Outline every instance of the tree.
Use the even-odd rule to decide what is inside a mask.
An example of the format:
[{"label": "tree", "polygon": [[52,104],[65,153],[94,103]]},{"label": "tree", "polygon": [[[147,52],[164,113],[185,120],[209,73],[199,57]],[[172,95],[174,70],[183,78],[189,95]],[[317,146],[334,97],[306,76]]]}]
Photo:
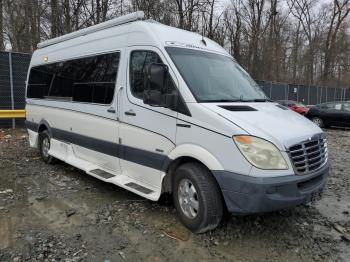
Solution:
[{"label": "tree", "polygon": [[338,0],[333,0],[333,6],[329,25],[326,39],[324,47],[325,59],[324,57],[323,80],[322,78],[324,84],[327,84],[327,82],[332,75],[334,70],[334,65],[337,54],[339,49],[336,48],[337,37],[346,18],[350,12],[350,0],[343,0],[342,2]]},{"label": "tree", "polygon": [[15,0],[0,0],[0,13],[2,17],[0,21],[0,50],[9,47],[14,51],[25,52],[32,52],[40,41],[66,34],[119,16],[134,11],[143,10],[147,19],[152,19],[164,24],[199,33],[211,38],[227,49],[246,70],[256,79],[276,81],[288,81],[300,84],[329,84],[343,86],[350,86],[350,0],[328,0],[328,5],[325,1],[313,0],[232,0],[228,1],[212,0]]},{"label": "tree", "polygon": [[5,46],[4,45],[4,34],[3,17],[3,0],[0,0],[0,50],[4,50]]},{"label": "tree", "polygon": [[305,57],[304,58],[306,62],[305,75],[306,80],[310,83],[314,82],[315,51],[319,43],[318,41],[322,33],[323,24],[325,16],[324,12],[315,13],[313,9],[317,0],[289,0],[288,3],[292,14],[300,23],[307,41],[307,45],[308,47],[305,53]]}]

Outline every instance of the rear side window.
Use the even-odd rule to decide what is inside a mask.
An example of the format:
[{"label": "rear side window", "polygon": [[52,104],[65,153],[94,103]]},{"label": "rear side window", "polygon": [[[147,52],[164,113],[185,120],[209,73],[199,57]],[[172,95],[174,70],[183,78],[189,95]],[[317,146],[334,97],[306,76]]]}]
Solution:
[{"label": "rear side window", "polygon": [[120,53],[107,54],[66,61],[31,68],[29,79],[27,94],[27,98],[46,98],[82,102],[102,104],[108,104],[112,103],[119,63]]},{"label": "rear side window", "polygon": [[49,89],[52,79],[54,75],[54,65],[50,65],[34,67],[31,69],[30,74],[28,85],[27,96],[30,98],[43,98],[48,95]]}]

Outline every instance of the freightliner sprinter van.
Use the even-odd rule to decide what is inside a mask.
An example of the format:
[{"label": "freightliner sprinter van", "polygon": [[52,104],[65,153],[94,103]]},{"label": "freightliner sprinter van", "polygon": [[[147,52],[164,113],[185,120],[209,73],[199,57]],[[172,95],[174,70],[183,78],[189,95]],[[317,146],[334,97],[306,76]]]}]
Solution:
[{"label": "freightliner sprinter van", "polygon": [[38,148],[45,163],[52,163],[58,159],[85,171],[89,175],[106,182],[114,184],[156,202],[163,193],[171,193],[181,222],[194,232],[200,233],[214,228],[219,224],[225,209],[234,214],[247,214],[264,212],[286,208],[310,202],[319,197],[329,171],[327,143],[321,129],[302,116],[269,100],[245,70],[218,44],[198,34],[163,25],[154,21],[143,19],[143,12],[136,12],[107,22],[40,43],[32,58],[28,74],[26,96],[26,122],[31,146]]}]

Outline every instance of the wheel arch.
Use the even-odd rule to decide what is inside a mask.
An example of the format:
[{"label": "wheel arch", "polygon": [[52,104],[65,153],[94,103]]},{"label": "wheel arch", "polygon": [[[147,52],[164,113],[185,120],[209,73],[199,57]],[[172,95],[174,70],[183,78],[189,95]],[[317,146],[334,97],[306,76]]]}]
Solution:
[{"label": "wheel arch", "polygon": [[[189,162],[193,162],[198,163],[206,167],[209,171],[214,170],[224,170],[224,169],[220,162],[210,152],[203,148],[197,145],[185,144],[173,149],[168,156],[168,161],[164,164],[163,169],[165,174],[162,180],[162,193],[169,192],[167,193],[172,193],[172,184],[174,175],[177,168],[181,165]],[[216,181],[217,183],[215,176],[211,173]]]},{"label": "wheel arch", "polygon": [[45,120],[41,120],[38,125],[38,134],[39,134],[45,130],[47,130],[48,131],[50,136],[52,137],[52,132],[50,124]]}]

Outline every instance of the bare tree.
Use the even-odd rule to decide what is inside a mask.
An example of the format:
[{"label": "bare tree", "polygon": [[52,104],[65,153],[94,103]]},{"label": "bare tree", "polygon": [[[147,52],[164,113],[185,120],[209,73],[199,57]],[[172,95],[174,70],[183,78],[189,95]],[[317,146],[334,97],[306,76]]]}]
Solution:
[{"label": "bare tree", "polygon": [[323,12],[316,13],[313,9],[317,1],[315,0],[289,0],[288,3],[290,8],[293,15],[300,23],[308,43],[308,47],[305,53],[306,68],[305,72],[306,80],[312,83],[314,80],[314,67],[315,51],[317,47],[318,41],[322,33],[323,24],[325,16]]},{"label": "bare tree", "polygon": [[236,5],[235,5],[231,8],[231,7],[227,8],[224,12],[224,16],[225,26],[227,30],[227,34],[229,45],[229,49],[230,53],[234,55],[234,56],[238,62],[242,62],[241,59],[241,45],[242,39],[241,41],[242,35],[242,22],[241,17],[239,13],[239,11]]},{"label": "bare tree", "polygon": [[308,84],[319,84],[350,85],[350,38],[349,34],[350,26],[350,0],[333,0],[328,5],[318,0],[232,0],[228,2],[217,0],[15,0],[0,0],[0,12],[2,16],[0,23],[0,49],[10,46],[13,51],[30,52],[34,50],[38,42],[90,26],[127,13],[138,10],[143,10],[147,18],[153,19],[162,23],[203,34],[216,41],[230,52],[247,70],[255,78],[276,81],[289,81]]},{"label": "bare tree", "polygon": [[58,0],[51,0],[51,36],[53,37],[57,37],[59,34],[60,22],[59,17],[59,13]]},{"label": "bare tree", "polygon": [[4,43],[4,35],[3,18],[3,0],[0,0],[0,50],[3,50],[5,48]]},{"label": "bare tree", "polygon": [[341,1],[337,0],[333,0],[333,6],[331,16],[324,48],[325,58],[324,57],[323,79],[323,83],[326,84],[329,78],[333,72],[334,64],[337,53],[337,49],[336,44],[338,34],[346,18],[350,12],[350,0],[345,0]]}]

